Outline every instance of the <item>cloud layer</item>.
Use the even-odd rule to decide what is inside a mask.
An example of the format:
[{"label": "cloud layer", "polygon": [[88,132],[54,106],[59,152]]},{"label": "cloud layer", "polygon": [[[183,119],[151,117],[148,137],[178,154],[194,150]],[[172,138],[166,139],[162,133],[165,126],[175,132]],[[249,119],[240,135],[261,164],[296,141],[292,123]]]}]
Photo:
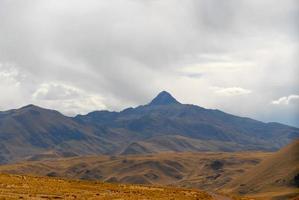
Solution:
[{"label": "cloud layer", "polygon": [[[0,109],[4,110],[21,106],[30,103],[57,109],[69,115],[100,109],[120,110],[126,107],[148,103],[160,90],[168,90],[182,102],[197,104],[205,107],[222,109],[235,114],[252,117],[266,121],[277,121],[299,126],[299,112],[295,104],[288,103],[283,108],[274,102],[289,102],[288,95],[299,95],[298,78],[298,26],[299,8],[297,0],[287,0],[279,2],[254,0],[250,1],[229,0],[224,2],[220,0],[160,0],[139,1],[133,0],[102,0],[71,1],[65,0],[30,0],[26,1],[8,0],[0,0],[0,95]],[[279,101],[279,97],[287,97],[284,99]]]}]

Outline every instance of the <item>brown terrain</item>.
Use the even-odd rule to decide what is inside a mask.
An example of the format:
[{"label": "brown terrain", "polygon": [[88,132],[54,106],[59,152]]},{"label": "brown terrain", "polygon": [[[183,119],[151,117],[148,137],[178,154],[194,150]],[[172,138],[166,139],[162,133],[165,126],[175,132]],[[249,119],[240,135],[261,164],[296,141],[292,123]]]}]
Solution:
[{"label": "brown terrain", "polygon": [[299,199],[299,140],[297,140],[292,143],[278,152],[270,156],[266,159],[261,162],[258,166],[253,168],[237,178],[230,183],[226,185],[222,191],[229,193],[244,195],[249,196],[260,199],[273,199],[277,200],[281,199]]},{"label": "brown terrain", "polygon": [[75,199],[123,200],[148,200],[152,199],[159,200],[167,200],[171,199],[180,200],[213,200],[212,196],[205,192],[188,189],[181,189],[169,187],[147,186],[135,185],[113,184],[99,182],[89,181],[66,180],[54,178],[42,177],[7,175],[2,174],[0,177],[0,199],[5,199],[9,200],[14,199]]},{"label": "brown terrain", "polygon": [[107,182],[120,183],[147,184],[175,186],[191,188],[198,188],[211,191],[215,191],[227,184],[243,173],[254,167],[265,158],[270,156],[272,153],[254,152],[230,153],[216,153],[207,152],[203,153],[164,153],[149,155],[113,156],[90,156],[84,157],[64,158],[52,160],[28,161],[10,165],[6,165],[0,166],[0,173],[21,174],[55,177],[60,177],[72,179],[99,180]]},{"label": "brown terrain", "polygon": [[[143,155],[95,156],[61,158],[50,151],[46,154],[33,157],[26,161],[14,164],[0,166],[0,199],[16,199],[21,197],[27,199],[71,199],[75,197],[79,199],[208,199],[221,200],[252,199],[270,199],[275,200],[298,199],[299,193],[299,183],[298,179],[299,169],[299,139],[276,153],[254,152],[202,152],[176,153],[172,152]],[[4,175],[6,174],[19,174],[17,175]],[[178,187],[187,189],[178,189]],[[199,191],[207,191],[207,193]]]}]

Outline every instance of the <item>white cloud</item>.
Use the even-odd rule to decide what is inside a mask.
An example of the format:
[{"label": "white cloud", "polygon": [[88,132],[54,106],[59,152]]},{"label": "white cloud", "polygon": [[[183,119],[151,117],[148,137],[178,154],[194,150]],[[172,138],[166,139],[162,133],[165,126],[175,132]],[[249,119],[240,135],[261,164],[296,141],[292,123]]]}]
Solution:
[{"label": "white cloud", "polygon": [[292,95],[282,97],[276,100],[273,100],[271,103],[275,105],[287,105],[295,103],[299,103],[299,95],[292,94]]},{"label": "white cloud", "polygon": [[5,109],[10,108],[14,108],[18,107],[24,103],[24,99],[23,96],[26,91],[22,90],[22,86],[21,83],[24,77],[14,65],[9,63],[0,63],[0,109],[4,110]]},{"label": "white cloud", "polygon": [[20,85],[19,78],[19,72],[12,64],[6,63],[0,63],[0,80],[2,84],[6,83],[12,86],[18,86]]},{"label": "white cloud", "polygon": [[215,60],[217,56],[216,54],[215,57],[210,60],[206,60],[205,62],[191,65],[190,66],[186,66],[180,69],[179,70],[183,72],[194,73],[206,73],[231,72],[240,70],[245,68],[254,67],[254,63],[246,61],[239,61],[235,59],[231,58],[229,59],[231,60],[225,60],[215,61]]},{"label": "white cloud", "polygon": [[49,83],[45,83],[41,84],[39,88],[34,92],[32,96],[33,102],[39,105],[49,108],[54,108],[68,115],[85,114],[91,111],[95,110],[99,110],[106,109],[106,107],[103,102],[103,98],[96,94],[91,94],[87,92],[73,86],[62,83],[57,83],[51,82]]},{"label": "white cloud", "polygon": [[41,84],[41,85],[32,95],[34,99],[43,100],[62,100],[73,99],[79,97],[80,93],[82,93],[83,92],[74,87],[67,85],[59,83],[43,83],[45,84]]},{"label": "white cloud", "polygon": [[212,87],[212,88],[217,95],[230,96],[237,96],[250,94],[253,91],[239,87],[230,87],[226,88],[218,87]]}]

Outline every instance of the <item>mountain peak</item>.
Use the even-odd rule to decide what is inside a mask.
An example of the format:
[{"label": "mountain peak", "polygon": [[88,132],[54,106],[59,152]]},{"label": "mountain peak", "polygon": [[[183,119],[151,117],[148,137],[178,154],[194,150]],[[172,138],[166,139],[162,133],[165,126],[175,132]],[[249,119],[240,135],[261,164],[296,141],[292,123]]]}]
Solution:
[{"label": "mountain peak", "polygon": [[32,108],[36,108],[37,106],[33,104],[29,104],[20,108],[21,109]]},{"label": "mountain peak", "polygon": [[33,110],[44,109],[40,107],[32,104],[31,104],[24,106],[17,110]]},{"label": "mountain peak", "polygon": [[149,105],[163,105],[176,104],[180,104],[171,94],[166,91],[163,91],[161,92],[151,101]]}]

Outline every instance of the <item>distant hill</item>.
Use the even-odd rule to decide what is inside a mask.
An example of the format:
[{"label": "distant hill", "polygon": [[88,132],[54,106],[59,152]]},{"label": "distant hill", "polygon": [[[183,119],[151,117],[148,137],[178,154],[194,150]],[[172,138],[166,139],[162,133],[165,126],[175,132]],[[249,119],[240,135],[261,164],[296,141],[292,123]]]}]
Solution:
[{"label": "distant hill", "polygon": [[35,155],[50,150],[59,152],[60,155],[79,155],[103,153],[107,153],[112,151],[113,147],[117,142],[112,143],[103,137],[96,135],[97,131],[92,127],[84,126],[78,123],[70,117],[67,117],[56,111],[42,108],[33,105],[29,105],[19,109],[4,112],[0,112],[0,162],[3,163],[23,159],[27,156]]},{"label": "distant hill", "polygon": [[262,199],[290,199],[296,196],[299,198],[299,140],[297,140],[292,143],[278,152],[266,159],[254,168],[253,168],[226,186],[224,190],[243,195],[250,195],[254,197],[259,197]]},{"label": "distant hill", "polygon": [[0,166],[0,173],[47,176],[52,177],[59,177],[72,179],[95,180],[118,183],[140,184],[167,185],[197,188],[211,191],[219,189],[247,171],[253,168],[264,159],[270,156],[273,153],[257,152],[224,152],[220,153],[208,152],[198,152],[194,153],[188,152],[182,153],[162,153],[142,155],[97,156],[86,156],[70,158],[64,158],[58,159],[53,156],[48,155],[43,157],[37,157],[15,164]]},{"label": "distant hill", "polygon": [[141,154],[173,151],[177,152],[194,151],[226,151],[257,150],[274,151],[287,144],[293,139],[299,137],[299,129],[278,123],[265,123],[251,119],[228,114],[218,110],[206,109],[198,106],[180,103],[167,92],[163,91],[147,105],[126,109],[120,112],[98,111],[92,112],[86,115],[79,115],[75,117],[67,117],[56,111],[42,108],[33,105],[29,105],[19,109],[0,112],[0,163],[14,162],[32,156],[44,156],[49,152],[59,156],[89,155],[100,154],[112,155],[123,154]]}]

